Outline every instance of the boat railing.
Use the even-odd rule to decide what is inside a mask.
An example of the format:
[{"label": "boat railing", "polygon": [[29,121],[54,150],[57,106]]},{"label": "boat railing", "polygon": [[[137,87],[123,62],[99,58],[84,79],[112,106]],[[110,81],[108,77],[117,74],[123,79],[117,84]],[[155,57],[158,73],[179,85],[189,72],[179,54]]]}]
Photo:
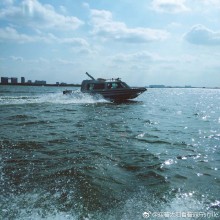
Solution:
[{"label": "boat railing", "polygon": [[106,79],[106,81],[121,81],[121,78],[109,78],[111,79]]},{"label": "boat railing", "polygon": [[[122,78],[113,78],[107,79],[99,78],[96,80],[104,82],[107,81],[112,81],[110,82],[115,81],[119,81],[120,83],[121,79]],[[87,72],[86,73],[87,77],[88,76],[93,80],[94,80],[96,79]]]},{"label": "boat railing", "polygon": [[115,82],[113,81],[121,82],[121,78],[113,78],[107,79],[99,78],[96,80],[106,82],[106,81],[109,82]]}]

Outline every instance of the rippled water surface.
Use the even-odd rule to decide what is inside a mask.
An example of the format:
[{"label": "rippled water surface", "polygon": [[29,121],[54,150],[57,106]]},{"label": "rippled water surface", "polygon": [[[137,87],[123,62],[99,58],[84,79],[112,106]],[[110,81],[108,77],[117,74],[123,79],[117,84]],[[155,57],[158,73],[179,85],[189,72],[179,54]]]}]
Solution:
[{"label": "rippled water surface", "polygon": [[[118,104],[108,102],[100,97],[91,97],[80,93],[78,87],[70,97],[62,95],[63,88],[55,87],[40,87],[0,86],[0,191],[0,216],[4,219],[129,219],[145,219],[150,215],[149,219],[165,219],[154,214],[159,212],[166,213],[194,213],[214,214],[208,219],[219,219],[220,212],[220,90],[214,89],[150,89],[134,101]],[[203,215],[186,218],[182,214],[182,219],[205,219]],[[169,219],[181,219],[180,217],[175,217],[170,214]]]}]

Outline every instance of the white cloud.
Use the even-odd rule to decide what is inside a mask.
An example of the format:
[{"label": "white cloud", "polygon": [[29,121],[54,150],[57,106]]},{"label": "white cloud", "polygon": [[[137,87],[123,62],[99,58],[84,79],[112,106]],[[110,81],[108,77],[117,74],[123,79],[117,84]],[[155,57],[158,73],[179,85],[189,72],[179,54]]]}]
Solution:
[{"label": "white cloud", "polygon": [[189,11],[190,10],[185,4],[185,0],[153,0],[152,3],[152,9],[159,12],[173,13],[177,13]]},{"label": "white cloud", "polygon": [[84,2],[83,1],[82,5],[84,8],[89,9],[90,9],[90,7],[88,3]]},{"label": "white cloud", "polygon": [[12,5],[14,1],[15,0],[1,0],[1,3],[5,5]]},{"label": "white cloud", "polygon": [[145,51],[139,51],[141,52],[127,54],[123,53],[115,55],[112,57],[112,61],[118,63],[126,63],[126,64],[131,62],[135,62],[139,63],[143,62],[146,63],[156,61],[160,61],[161,59],[159,55],[155,54]]},{"label": "white cloud", "polygon": [[91,12],[91,24],[93,27],[93,31],[91,32],[95,35],[101,36],[105,39],[112,39],[118,41],[128,42],[133,43],[143,43],[153,41],[163,40],[169,37],[168,31],[155,29],[136,27],[138,28],[128,28],[125,23],[121,22],[114,21],[112,17],[112,13],[110,11],[102,10],[98,10],[92,9]]},{"label": "white cloud", "polygon": [[70,60],[61,59],[57,59],[56,62],[60,63],[58,64],[67,65],[72,65],[76,64],[74,61]]},{"label": "white cloud", "polygon": [[121,65],[124,64],[127,66],[130,65],[138,65],[140,64],[146,66],[144,67],[154,64],[158,65],[159,64],[171,64],[184,63],[184,64],[188,63],[192,63],[197,61],[197,57],[193,56],[189,54],[183,54],[177,57],[178,56],[162,56],[159,54],[146,51],[141,51],[139,52],[133,53],[127,54],[129,53],[123,53],[117,54],[111,57],[110,58],[111,62],[117,64]]},{"label": "white cloud", "polygon": [[9,57],[14,61],[23,62],[24,61],[23,57],[13,56]]},{"label": "white cloud", "polygon": [[65,14],[66,12],[67,14],[67,10],[65,6],[61,5],[59,8],[61,12]]},{"label": "white cloud", "polygon": [[51,43],[68,44],[74,47],[78,47],[89,48],[90,45],[89,44],[85,39],[81,38],[59,38],[54,35],[50,33],[46,34],[41,33],[43,32],[38,32],[38,34],[33,36],[33,35],[22,34],[18,32],[15,28],[10,27],[6,27],[4,28],[0,28],[0,42],[5,42],[24,43],[32,43],[36,42]]},{"label": "white cloud", "polygon": [[189,32],[184,35],[184,39],[188,41],[190,43],[200,45],[220,45],[220,32],[215,32],[209,29],[202,25],[194,25]]},{"label": "white cloud", "polygon": [[28,43],[36,41],[37,39],[33,37],[29,36],[25,34],[19,34],[16,29],[9,27],[5,27],[7,28],[0,28],[0,42],[12,41],[20,43]]},{"label": "white cloud", "polygon": [[220,7],[220,1],[218,0],[198,0],[201,2],[205,4],[206,5],[211,5]]},{"label": "white cloud", "polygon": [[31,43],[38,42],[49,43],[54,42],[65,43],[65,39],[60,39],[56,37],[52,34],[43,34],[32,36],[34,35],[29,35],[20,33],[14,28],[10,27],[6,27],[4,28],[0,28],[0,42],[11,42],[23,44],[26,43]]},{"label": "white cloud", "polygon": [[83,22],[77,18],[72,16],[65,16],[56,12],[52,6],[48,4],[42,4],[36,0],[24,0],[17,6],[6,7],[0,10],[0,19],[3,19],[18,25],[27,26],[34,28],[40,28],[38,29],[47,28],[55,29],[70,30],[74,30],[84,23]]},{"label": "white cloud", "polygon": [[171,29],[176,29],[174,30],[181,28],[182,26],[182,24],[181,23],[173,22],[172,22],[166,26],[168,27],[166,28]]},{"label": "white cloud", "polygon": [[61,38],[63,39],[59,39],[57,40],[61,43],[64,43],[71,44],[71,46],[76,46],[85,47],[89,47],[89,44],[85,39],[81,38]]}]

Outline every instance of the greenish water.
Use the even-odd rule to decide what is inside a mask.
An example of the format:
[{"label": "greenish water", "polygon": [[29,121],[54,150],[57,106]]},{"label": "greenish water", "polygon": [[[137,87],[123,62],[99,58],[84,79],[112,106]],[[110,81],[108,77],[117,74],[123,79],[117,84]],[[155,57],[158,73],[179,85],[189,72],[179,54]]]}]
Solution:
[{"label": "greenish water", "polygon": [[94,98],[80,93],[76,87],[73,95],[69,96],[62,95],[63,88],[53,87],[32,87],[0,86],[0,168],[1,172],[0,181],[0,216],[4,219],[145,219],[207,219],[207,215],[212,219],[219,219],[220,211],[220,90],[214,89],[150,89],[134,101],[118,104],[110,103],[99,97]]}]

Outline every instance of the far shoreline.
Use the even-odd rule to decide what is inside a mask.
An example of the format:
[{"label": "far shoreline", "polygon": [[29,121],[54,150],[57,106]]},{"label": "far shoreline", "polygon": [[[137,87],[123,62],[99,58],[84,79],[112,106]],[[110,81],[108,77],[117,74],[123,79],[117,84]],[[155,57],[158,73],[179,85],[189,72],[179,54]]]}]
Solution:
[{"label": "far shoreline", "polygon": [[82,85],[78,84],[44,84],[28,83],[10,83],[6,84],[4,83],[0,83],[0,85],[7,86],[39,86],[44,87],[42,86],[55,87],[79,87]]},{"label": "far shoreline", "polygon": [[[81,84],[67,84],[63,83],[59,84],[46,84],[30,83],[0,83],[0,86],[32,86],[45,87],[43,86],[50,87],[81,87]],[[161,87],[153,86],[145,86],[145,88],[152,89],[170,89],[174,88],[181,89],[213,89],[220,89],[220,87],[207,87],[203,86],[199,87],[193,86],[187,87],[189,86],[165,86]]]}]

